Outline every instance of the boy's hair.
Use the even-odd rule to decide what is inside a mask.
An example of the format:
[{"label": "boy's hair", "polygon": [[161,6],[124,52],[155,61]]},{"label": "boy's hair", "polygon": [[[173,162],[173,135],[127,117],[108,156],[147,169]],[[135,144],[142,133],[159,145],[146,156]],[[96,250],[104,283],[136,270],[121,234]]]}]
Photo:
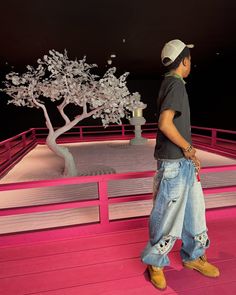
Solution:
[{"label": "boy's hair", "polygon": [[[177,69],[180,64],[184,58],[189,58],[190,56],[190,51],[188,47],[186,46],[183,50],[174,61],[170,65],[165,67],[166,70],[168,71]],[[169,61],[171,59],[167,58],[164,58],[163,62],[165,63]]]}]

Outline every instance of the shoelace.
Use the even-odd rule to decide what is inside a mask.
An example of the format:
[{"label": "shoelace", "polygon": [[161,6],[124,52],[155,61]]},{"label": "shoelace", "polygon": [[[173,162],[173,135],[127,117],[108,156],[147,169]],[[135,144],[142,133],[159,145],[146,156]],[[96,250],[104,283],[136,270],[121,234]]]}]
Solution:
[{"label": "shoelace", "polygon": [[198,258],[200,258],[200,261],[204,262],[203,263],[207,262],[207,259],[205,255],[202,256]]}]

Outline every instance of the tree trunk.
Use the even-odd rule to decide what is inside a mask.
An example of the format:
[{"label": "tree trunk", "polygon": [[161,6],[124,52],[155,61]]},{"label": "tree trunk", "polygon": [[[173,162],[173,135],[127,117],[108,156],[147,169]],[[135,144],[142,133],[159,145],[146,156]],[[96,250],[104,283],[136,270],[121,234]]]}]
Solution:
[{"label": "tree trunk", "polygon": [[68,176],[72,177],[73,176],[77,176],[78,172],[73,156],[67,148],[60,146],[56,143],[56,139],[54,135],[51,135],[49,134],[46,140],[46,142],[49,148],[55,153],[62,158],[63,158],[65,164],[63,174],[64,176]]},{"label": "tree trunk", "polygon": [[52,125],[46,108],[44,104],[40,103],[34,98],[33,97],[33,102],[38,106],[42,108],[43,110],[46,121],[46,125],[49,129],[49,133],[46,140],[48,147],[60,157],[64,159],[65,166],[64,167],[63,175],[66,176],[77,176],[78,172],[76,164],[72,154],[69,152],[68,148],[62,147],[58,145],[57,146],[56,140],[59,136],[69,130],[73,127],[80,121],[86,118],[91,116],[104,107],[102,106],[101,106],[89,112],[87,112],[87,108],[85,103],[84,112],[80,115],[76,116],[71,122],[65,113],[64,114],[64,109],[66,105],[65,103],[61,103],[63,104],[57,108],[65,121],[65,125],[59,128],[55,131]]}]

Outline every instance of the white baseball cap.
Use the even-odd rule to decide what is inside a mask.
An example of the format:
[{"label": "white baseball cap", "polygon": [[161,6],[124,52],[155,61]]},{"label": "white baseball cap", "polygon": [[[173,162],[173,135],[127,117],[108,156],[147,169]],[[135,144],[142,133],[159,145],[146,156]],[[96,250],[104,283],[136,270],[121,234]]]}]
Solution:
[{"label": "white baseball cap", "polygon": [[[185,47],[192,48],[195,46],[193,44],[189,44],[187,45],[180,40],[176,39],[174,39],[165,44],[165,45],[162,50],[161,55],[161,60],[164,66],[168,66],[176,60],[176,59],[179,55],[184,49]],[[167,62],[163,62],[165,58],[169,58]]]}]

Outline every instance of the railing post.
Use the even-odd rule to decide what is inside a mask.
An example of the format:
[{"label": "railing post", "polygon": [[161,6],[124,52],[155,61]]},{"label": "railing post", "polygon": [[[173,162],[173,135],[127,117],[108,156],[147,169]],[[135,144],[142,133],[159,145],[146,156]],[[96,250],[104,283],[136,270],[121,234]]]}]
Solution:
[{"label": "railing post", "polygon": [[32,128],[30,129],[32,133],[33,140],[37,141],[36,131],[35,128]]},{"label": "railing post", "polygon": [[9,160],[11,160],[11,153],[10,142],[9,141],[5,143],[6,151],[8,159]]},{"label": "railing post", "polygon": [[102,226],[110,224],[109,223],[109,213],[108,202],[107,185],[107,181],[106,181],[103,180],[98,182],[98,190],[100,202],[99,212],[100,218],[100,223]]},{"label": "railing post", "polygon": [[216,144],[217,134],[217,130],[216,129],[212,129],[212,135],[211,142],[211,146],[215,146]]},{"label": "railing post", "polygon": [[80,133],[80,139],[83,139],[83,127],[81,126],[79,127]]},{"label": "railing post", "polygon": [[126,136],[125,135],[125,129],[123,124],[122,126],[122,137]]},{"label": "railing post", "polygon": [[23,146],[24,148],[26,145],[26,134],[24,134],[26,133],[22,134]]}]

